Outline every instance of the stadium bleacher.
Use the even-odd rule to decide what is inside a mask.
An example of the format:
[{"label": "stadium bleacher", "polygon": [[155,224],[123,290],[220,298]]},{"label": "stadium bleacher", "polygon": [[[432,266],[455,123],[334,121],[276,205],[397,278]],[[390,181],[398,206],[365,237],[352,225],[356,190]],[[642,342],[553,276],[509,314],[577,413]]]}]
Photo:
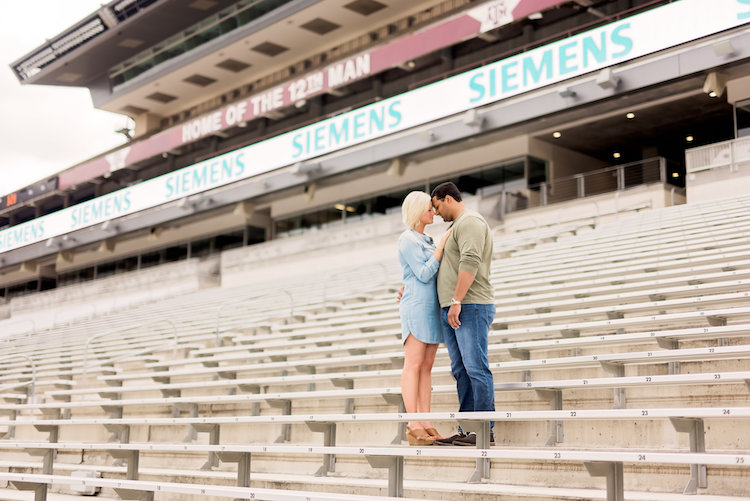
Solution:
[{"label": "stadium bleacher", "polygon": [[[490,338],[490,360],[495,378],[496,413],[456,413],[457,401],[444,347],[440,349],[433,374],[433,414],[405,414],[398,385],[403,359],[395,294],[400,282],[393,258],[365,274],[359,270],[322,294],[323,275],[288,276],[275,284],[276,294],[257,294],[258,287],[221,287],[198,290],[41,330],[11,335],[4,340],[0,381],[0,481],[9,482],[0,499],[60,499],[90,489],[100,489],[99,498],[148,499],[386,499],[403,496],[422,499],[640,499],[657,501],[679,499],[738,500],[750,497],[750,374],[748,370],[750,321],[747,238],[750,220],[745,214],[750,198],[637,212],[576,234],[563,225],[517,235],[497,234],[493,274],[497,311]],[[477,448],[405,446],[404,423],[430,418],[445,435],[459,425],[478,432]],[[495,420],[495,446],[489,446],[489,420]]]}]

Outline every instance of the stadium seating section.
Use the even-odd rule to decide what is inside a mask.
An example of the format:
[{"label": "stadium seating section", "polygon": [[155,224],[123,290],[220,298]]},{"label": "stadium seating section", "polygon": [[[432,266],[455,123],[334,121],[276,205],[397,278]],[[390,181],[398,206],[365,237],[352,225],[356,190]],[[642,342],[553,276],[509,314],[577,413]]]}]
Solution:
[{"label": "stadium seating section", "polygon": [[[497,311],[490,335],[490,360],[495,379],[496,413],[457,413],[457,400],[446,348],[440,348],[433,373],[433,413],[427,417],[405,414],[399,386],[403,355],[396,293],[401,281],[395,254],[368,268],[342,274],[332,287],[325,274],[312,272],[239,288],[174,286],[172,297],[148,297],[147,302],[45,330],[29,328],[0,341],[0,487],[0,499],[64,499],[99,491],[99,498],[154,499],[384,500],[392,498],[486,500],[737,500],[750,498],[750,262],[750,197],[650,210],[595,225],[587,223],[496,235],[493,274]],[[406,421],[430,418],[444,435],[455,433],[457,426],[478,432],[477,447],[409,447],[404,439]],[[488,447],[489,420],[495,420],[495,446]]]}]

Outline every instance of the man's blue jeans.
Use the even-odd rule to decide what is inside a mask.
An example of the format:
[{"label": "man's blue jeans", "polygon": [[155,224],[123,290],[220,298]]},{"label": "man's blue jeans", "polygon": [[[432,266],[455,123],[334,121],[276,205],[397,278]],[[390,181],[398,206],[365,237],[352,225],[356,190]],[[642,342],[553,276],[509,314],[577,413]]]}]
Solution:
[{"label": "man's blue jeans", "polygon": [[459,402],[459,411],[495,411],[494,392],[494,383],[488,360],[488,336],[491,324],[494,320],[495,308],[494,304],[462,304],[459,319],[461,323],[458,329],[453,329],[448,322],[447,318],[449,307],[441,308],[441,323],[445,342],[451,361],[451,371],[457,383],[457,390]]}]

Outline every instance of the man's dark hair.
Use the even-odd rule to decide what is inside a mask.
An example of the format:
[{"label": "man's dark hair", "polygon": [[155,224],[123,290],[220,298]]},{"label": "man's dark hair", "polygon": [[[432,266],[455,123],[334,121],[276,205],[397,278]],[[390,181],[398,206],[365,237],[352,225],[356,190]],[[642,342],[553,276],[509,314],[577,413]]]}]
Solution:
[{"label": "man's dark hair", "polygon": [[458,188],[454,183],[450,182],[445,182],[435,187],[431,193],[431,197],[436,198],[441,201],[444,200],[447,195],[450,195],[455,201],[460,202],[462,201],[461,194]]}]

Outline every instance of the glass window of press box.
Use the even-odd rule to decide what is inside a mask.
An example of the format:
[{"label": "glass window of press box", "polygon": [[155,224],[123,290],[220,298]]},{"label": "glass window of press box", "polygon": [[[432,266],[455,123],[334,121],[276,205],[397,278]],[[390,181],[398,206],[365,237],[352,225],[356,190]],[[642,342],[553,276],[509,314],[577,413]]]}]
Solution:
[{"label": "glass window of press box", "polygon": [[436,185],[449,181],[457,185],[463,193],[474,195],[479,193],[487,195],[504,190],[510,190],[536,186],[547,180],[547,161],[529,156],[525,156],[498,163],[494,163],[480,169],[443,178],[426,180],[405,188],[378,195],[360,199],[344,200],[311,213],[305,213],[281,219],[275,221],[275,233],[277,237],[290,236],[312,228],[324,228],[361,220],[374,216],[388,214],[400,209],[401,204],[408,193],[415,190],[422,190],[429,193]]}]

